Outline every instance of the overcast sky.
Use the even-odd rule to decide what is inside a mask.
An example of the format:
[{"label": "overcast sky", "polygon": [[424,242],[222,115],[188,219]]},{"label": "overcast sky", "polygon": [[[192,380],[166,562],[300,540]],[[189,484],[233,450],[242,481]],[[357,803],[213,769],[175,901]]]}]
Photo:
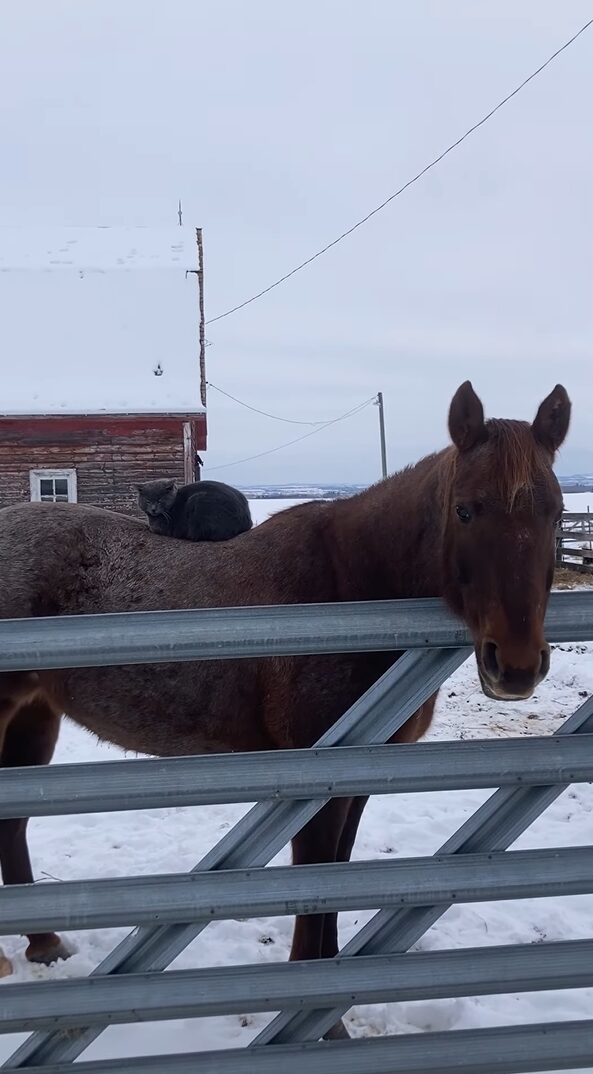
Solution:
[{"label": "overcast sky", "polygon": [[[391,0],[302,0],[298,5],[269,0],[159,1],[144,0],[22,0],[2,7],[0,18],[0,225],[160,225],[174,222],[178,196],[183,199],[184,221],[204,227],[207,313],[212,318],[279,277],[370,210],[478,119],[591,16],[591,4],[580,0],[502,0],[396,3]],[[222,388],[264,410],[299,420],[330,419],[382,389],[385,399],[391,469],[446,443],[446,413],[451,394],[462,380],[471,378],[491,415],[531,418],[540,399],[560,380],[574,399],[574,426],[557,468],[564,473],[593,469],[592,137],[593,27],[489,123],[366,226],[271,294],[208,329],[208,376]],[[262,460],[211,472],[231,482],[371,480],[379,475],[377,410],[370,407],[357,416]],[[290,440],[306,430],[259,417],[211,392],[209,466],[222,465]],[[2,339],[4,374],[11,340]]]}]

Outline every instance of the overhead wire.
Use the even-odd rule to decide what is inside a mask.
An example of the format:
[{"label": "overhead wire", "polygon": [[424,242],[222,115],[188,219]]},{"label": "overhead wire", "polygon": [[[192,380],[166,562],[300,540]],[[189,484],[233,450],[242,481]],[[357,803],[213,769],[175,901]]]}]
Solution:
[{"label": "overhead wire", "polygon": [[206,467],[209,473],[218,470],[232,467],[259,459],[296,444],[358,413],[376,401],[376,395],[374,395],[345,413],[331,420],[320,425],[299,437],[266,450],[250,456],[235,460],[229,463],[220,464],[212,467]]},{"label": "overhead wire", "polygon": [[317,426],[327,423],[323,420],[315,421],[298,420],[276,415],[260,409],[238,398],[227,391],[221,388],[209,380],[207,383],[208,387],[213,389],[246,409],[258,414],[274,420],[290,424],[309,426]]},{"label": "overhead wire", "polygon": [[269,285],[250,297],[218,315],[209,319],[206,323],[212,324],[225,318],[242,309],[266,295],[312,263],[352,234],[385,208],[395,199],[417,182],[482,126],[538,76],[561,54],[568,48],[587,30],[593,25],[593,18],[586,23],[519,84],[501,100],[485,115],[417,173],[383,201],[333,240]]}]

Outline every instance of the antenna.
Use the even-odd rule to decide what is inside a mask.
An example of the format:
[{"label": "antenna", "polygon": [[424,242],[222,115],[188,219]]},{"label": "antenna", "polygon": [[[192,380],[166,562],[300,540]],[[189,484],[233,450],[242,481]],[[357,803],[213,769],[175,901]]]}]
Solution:
[{"label": "antenna", "polygon": [[179,225],[181,228],[182,224],[182,206],[181,199],[179,199],[178,202],[178,213],[177,211]]}]

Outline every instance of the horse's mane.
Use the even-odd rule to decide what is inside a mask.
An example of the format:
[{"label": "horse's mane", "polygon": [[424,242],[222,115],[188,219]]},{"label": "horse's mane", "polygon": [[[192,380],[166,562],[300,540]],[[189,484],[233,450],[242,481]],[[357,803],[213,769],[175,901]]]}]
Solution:
[{"label": "horse's mane", "polygon": [[[508,511],[512,510],[519,496],[525,493],[532,497],[537,481],[549,473],[550,463],[549,457],[533,436],[529,423],[508,419],[491,419],[486,422],[488,436],[484,443],[475,449],[476,466],[488,466],[490,486],[493,479],[496,494]],[[442,485],[445,503],[450,502],[457,470],[458,450],[451,446],[440,455],[439,462],[442,468]]]}]

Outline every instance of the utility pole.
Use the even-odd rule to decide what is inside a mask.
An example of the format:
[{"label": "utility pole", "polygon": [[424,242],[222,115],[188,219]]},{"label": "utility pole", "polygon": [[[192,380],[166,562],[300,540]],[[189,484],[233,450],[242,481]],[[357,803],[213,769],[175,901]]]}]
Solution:
[{"label": "utility pole", "polygon": [[386,443],[385,430],[384,409],[383,394],[380,390],[377,395],[376,404],[379,410],[379,424],[380,436],[381,454],[382,478],[384,479],[388,476],[387,464]]},{"label": "utility pole", "polygon": [[181,199],[179,199],[178,202],[178,211],[177,213],[178,217],[178,221],[180,228],[182,225],[182,206]]},{"label": "utility pole", "polygon": [[202,228],[195,228],[198,259],[198,269],[187,269],[185,273],[186,279],[189,274],[196,275],[198,283],[199,327],[199,359],[200,381],[200,394],[202,405],[206,406],[206,374],[205,351],[206,347],[205,328],[204,293],[204,261]]},{"label": "utility pole", "polygon": [[196,228],[196,238],[198,253],[198,269],[197,273],[198,277],[199,299],[199,356],[201,401],[204,406],[206,405],[206,374],[205,351],[206,347],[205,332],[204,287],[204,261],[202,228]]}]

